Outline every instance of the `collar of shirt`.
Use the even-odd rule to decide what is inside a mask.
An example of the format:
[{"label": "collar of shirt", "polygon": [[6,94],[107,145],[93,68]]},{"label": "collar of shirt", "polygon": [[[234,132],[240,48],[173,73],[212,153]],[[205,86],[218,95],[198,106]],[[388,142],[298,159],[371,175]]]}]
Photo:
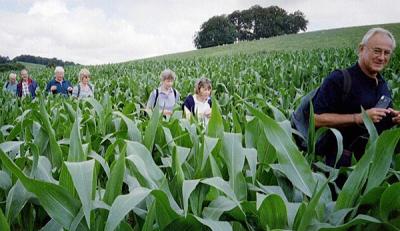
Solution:
[{"label": "collar of shirt", "polygon": [[194,94],[193,97],[196,102],[204,104],[209,102],[207,101],[211,98],[209,97],[204,100],[203,101],[198,99],[197,97],[199,97],[199,98],[201,97],[196,94]]},{"label": "collar of shirt", "polygon": [[356,71],[357,71],[362,74],[361,75],[362,80],[368,83],[369,85],[377,87],[383,83],[384,83],[384,80],[381,74],[379,73],[377,73],[376,79],[370,77],[363,72],[358,62],[357,62],[354,67]]},{"label": "collar of shirt", "polygon": [[60,82],[55,79],[54,78],[54,82],[57,83],[58,83],[62,85],[65,81],[66,80],[63,80]]},{"label": "collar of shirt", "polygon": [[163,90],[161,86],[159,88],[158,86],[159,94],[163,94],[168,95],[172,93],[173,91],[173,90],[171,87],[167,92]]}]

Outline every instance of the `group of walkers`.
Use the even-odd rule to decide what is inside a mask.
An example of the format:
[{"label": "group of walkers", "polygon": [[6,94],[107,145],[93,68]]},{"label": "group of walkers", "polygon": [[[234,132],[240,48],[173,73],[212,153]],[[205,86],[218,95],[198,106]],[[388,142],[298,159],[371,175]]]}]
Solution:
[{"label": "group of walkers", "polygon": [[[66,97],[70,96],[81,99],[94,96],[94,87],[90,82],[90,73],[88,69],[84,68],[79,71],[79,82],[73,88],[69,80],[64,80],[64,68],[60,66],[56,66],[54,73],[54,77],[46,84],[45,92],[62,95]],[[146,106],[146,111],[152,111],[157,103],[164,116],[170,116],[176,104],[179,100],[180,96],[179,92],[173,88],[174,81],[176,80],[176,75],[171,69],[162,70],[160,77],[160,86],[153,91],[151,93]],[[190,94],[185,100],[182,108],[185,112],[187,118],[194,115],[206,125],[211,115],[211,101],[210,96],[212,87],[210,79],[203,77],[196,81],[194,95]],[[30,77],[26,68],[20,71],[21,80],[17,82],[17,76],[14,72],[9,75],[9,79],[4,85],[4,90],[5,90],[20,97],[28,97],[35,98],[38,87],[37,82]]]},{"label": "group of walkers", "polygon": [[[316,152],[324,156],[328,165],[333,167],[350,166],[352,154],[359,160],[364,152],[367,141],[368,133],[364,125],[361,112],[361,108],[365,109],[368,116],[373,122],[379,134],[380,133],[400,123],[400,112],[393,109],[392,95],[386,82],[380,73],[389,62],[391,56],[396,46],[396,42],[393,35],[388,31],[382,28],[372,28],[363,37],[358,47],[358,60],[354,65],[346,69],[334,71],[328,75],[310,100],[314,106],[316,128],[323,127],[336,128],[341,134],[343,138],[343,151],[337,164],[336,159],[337,148],[335,135],[330,131],[317,142]],[[173,86],[177,76],[172,70],[166,69],[160,74],[160,86],[151,92],[145,110],[149,112],[158,105],[164,116],[170,116],[179,101],[180,93]],[[185,98],[182,108],[187,117],[195,116],[206,125],[211,117],[211,101],[210,96],[212,88],[211,81],[205,77],[201,77],[195,82],[194,93]],[[54,94],[71,95],[78,98],[93,97],[95,88],[89,83],[91,73],[86,69],[82,69],[79,73],[79,82],[74,88],[69,81],[64,79],[64,69],[56,66],[54,78],[46,85],[46,91]],[[21,72],[21,80],[17,83],[15,73],[10,74],[9,80],[3,87],[8,91],[13,92],[20,97],[26,96],[35,97],[38,84],[28,75],[28,71],[24,68]]]},{"label": "group of walkers", "polygon": [[[90,73],[88,69],[84,68],[80,70],[79,75],[79,80],[78,84],[73,88],[69,80],[64,80],[64,68],[60,66],[55,68],[54,77],[47,83],[45,91],[49,93],[55,94],[59,94],[68,97],[70,94],[74,97],[79,98],[92,97],[94,94],[94,87],[89,83],[90,79]],[[6,91],[19,97],[30,97],[33,99],[36,97],[36,93],[39,88],[37,83],[28,73],[28,69],[24,69],[20,71],[21,80],[17,83],[16,79],[17,77],[16,73],[9,73],[9,79],[4,85],[3,89]]]},{"label": "group of walkers", "polygon": [[5,83],[3,89],[11,93],[20,97],[24,97],[29,96],[27,97],[35,98],[36,96],[36,91],[38,87],[37,83],[30,77],[27,70],[25,69],[24,69],[20,71],[21,79],[18,83],[16,80],[17,77],[15,73],[11,73],[9,76],[9,80]]},{"label": "group of walkers", "polygon": [[[206,125],[210,119],[211,113],[211,93],[212,87],[211,82],[207,77],[202,77],[196,80],[194,90],[194,94],[191,94],[186,97],[182,106],[183,111],[185,112],[186,118],[190,118],[192,115],[196,115],[197,119]],[[164,116],[168,116],[172,115],[173,109],[178,102],[180,97],[180,93],[173,87],[174,82],[176,79],[176,75],[171,69],[167,69],[162,71],[160,77],[160,86],[152,91],[147,102],[146,111],[152,111],[157,104],[157,102]]]},{"label": "group of walkers", "polygon": [[[371,28],[363,37],[358,47],[358,60],[352,66],[342,70],[335,70],[325,77],[321,85],[313,94],[310,100],[314,107],[316,128],[324,127],[335,128],[341,133],[343,140],[343,150],[337,162],[337,140],[331,129],[317,142],[316,149],[317,154],[324,156],[327,165],[338,168],[344,166],[350,166],[352,156],[359,160],[364,153],[368,138],[368,133],[362,118],[362,107],[374,124],[379,134],[391,128],[400,123],[400,111],[393,109],[392,94],[388,85],[380,73],[387,65],[396,47],[396,42],[392,33],[382,28]],[[212,88],[210,80],[203,77],[196,81],[194,93],[185,98],[183,105],[183,109],[189,116],[195,114],[207,123],[211,113],[211,106],[210,93]],[[161,73],[161,85],[151,93],[146,109],[153,109],[158,99],[164,115],[170,115],[174,106],[179,100],[179,92],[171,86],[176,78],[175,73],[170,70],[166,70]],[[343,183],[339,176],[338,185],[340,188]]]}]

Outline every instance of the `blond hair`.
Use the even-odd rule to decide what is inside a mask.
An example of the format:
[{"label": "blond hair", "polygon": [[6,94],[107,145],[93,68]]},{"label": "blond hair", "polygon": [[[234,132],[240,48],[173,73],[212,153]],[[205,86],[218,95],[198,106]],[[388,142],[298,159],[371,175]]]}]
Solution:
[{"label": "blond hair", "polygon": [[9,74],[9,79],[14,78],[16,79],[17,76],[16,73],[13,72]]},{"label": "blond hair", "polygon": [[207,88],[211,90],[212,88],[211,80],[210,80],[207,78],[203,76],[202,77],[196,80],[195,85],[195,89],[194,89],[196,94],[199,94],[200,93],[200,89],[203,88]]},{"label": "blond hair", "polygon": [[78,78],[80,78],[77,80],[82,81],[82,78],[85,76],[90,77],[90,73],[88,69],[86,68],[84,68],[80,70]]}]

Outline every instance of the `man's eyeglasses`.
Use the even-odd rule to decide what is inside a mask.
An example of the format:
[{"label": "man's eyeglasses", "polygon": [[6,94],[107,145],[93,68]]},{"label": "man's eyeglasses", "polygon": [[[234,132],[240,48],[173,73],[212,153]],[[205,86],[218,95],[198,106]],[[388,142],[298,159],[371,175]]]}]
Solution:
[{"label": "man's eyeglasses", "polygon": [[384,57],[389,57],[392,53],[392,51],[391,50],[387,50],[379,48],[371,48],[367,47],[372,53],[375,56],[381,56],[383,52]]}]

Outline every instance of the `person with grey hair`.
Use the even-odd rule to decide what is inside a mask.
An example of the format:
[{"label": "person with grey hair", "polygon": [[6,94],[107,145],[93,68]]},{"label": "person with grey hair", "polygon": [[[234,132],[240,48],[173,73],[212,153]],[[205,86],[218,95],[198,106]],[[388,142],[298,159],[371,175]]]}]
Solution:
[{"label": "person with grey hair", "polygon": [[3,89],[4,90],[14,95],[16,95],[17,91],[17,84],[16,77],[17,77],[16,73],[10,73],[9,76],[9,80],[4,84]]},{"label": "person with grey hair", "polygon": [[30,77],[27,69],[24,69],[20,71],[21,79],[19,83],[17,85],[17,95],[20,97],[31,97],[33,100],[36,96],[36,91],[38,87],[37,82]]},{"label": "person with grey hair", "polygon": [[172,87],[176,79],[176,75],[171,69],[166,69],[161,72],[160,77],[160,82],[161,82],[160,86],[152,91],[150,95],[147,103],[146,110],[148,112],[154,109],[154,107],[158,104],[164,116],[168,116],[172,115],[173,109],[175,105],[179,100],[180,95],[178,91]]},{"label": "person with grey hair", "polygon": [[59,94],[63,95],[67,97],[70,93],[71,94],[73,89],[71,84],[68,80],[64,80],[64,68],[60,66],[57,66],[55,69],[55,75],[53,79],[49,81],[46,87],[46,92],[51,92],[54,94]]},{"label": "person with grey hair", "polygon": [[350,166],[351,162],[351,157],[354,153],[355,158],[358,159],[364,154],[369,135],[364,125],[361,112],[361,108],[365,109],[367,115],[371,119],[379,133],[391,128],[395,125],[400,123],[400,115],[399,111],[393,109],[392,96],[387,84],[380,72],[382,71],[389,62],[391,56],[396,46],[395,38],[390,32],[382,28],[372,28],[365,34],[358,47],[358,61],[352,66],[343,70],[336,70],[329,74],[324,80],[312,100],[315,114],[315,124],[316,128],[323,127],[336,128],[341,134],[343,138],[343,151],[337,165],[336,160],[337,147],[336,138],[330,130],[326,135],[317,142],[316,151],[317,153],[325,156],[325,160],[327,164],[333,167]]},{"label": "person with grey hair", "polygon": [[85,98],[88,97],[93,97],[94,95],[94,89],[93,85],[90,84],[90,73],[88,69],[84,68],[80,70],[79,75],[79,81],[77,85],[73,88],[72,95],[73,96],[79,99]]},{"label": "person with grey hair", "polygon": [[211,95],[212,87],[211,82],[207,77],[202,77],[197,79],[195,83],[194,93],[187,96],[184,102],[183,107],[184,113],[185,111],[186,118],[190,119],[191,116],[194,115],[205,125],[207,125],[209,120],[211,116],[211,105],[212,107],[211,99]]}]

